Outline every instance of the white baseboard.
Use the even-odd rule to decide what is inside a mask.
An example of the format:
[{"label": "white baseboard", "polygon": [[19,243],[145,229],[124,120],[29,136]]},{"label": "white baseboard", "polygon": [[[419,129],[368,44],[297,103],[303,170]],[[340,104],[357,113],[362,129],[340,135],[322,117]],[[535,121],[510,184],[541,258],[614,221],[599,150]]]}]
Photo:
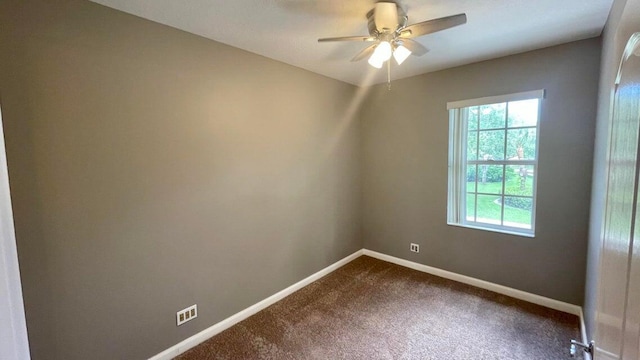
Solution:
[{"label": "white baseboard", "polygon": [[[586,345],[589,341],[587,336],[585,323],[584,318],[584,314],[582,309],[580,309],[579,320],[580,318],[580,322],[581,342]],[[592,360],[592,356],[588,353],[584,353],[583,355],[584,360]]]},{"label": "white baseboard", "polygon": [[241,321],[251,316],[291,294],[339,268],[357,258],[363,254],[363,250],[359,250],[354,253],[323,269],[298,282],[275,294],[233,315],[194,335],[148,359],[151,360],[170,360],[205,341]]},{"label": "white baseboard", "polygon": [[586,344],[588,341],[586,330],[585,322],[584,319],[584,315],[582,309],[580,311],[579,317],[580,323],[581,341]]},{"label": "white baseboard", "polygon": [[151,360],[170,360],[214,336],[241,321],[251,316],[291,294],[363,255],[368,256],[409,268],[498,293],[560,311],[579,316],[582,337],[582,341],[586,343],[586,336],[582,308],[579,306],[541,296],[474,278],[387,255],[366,249],[362,249],[317,272],[306,278],[271,296],[227,318],[148,359]]},{"label": "white baseboard", "polygon": [[474,286],[525,301],[578,316],[580,316],[582,309],[580,306],[567,303],[538,295],[500,285],[486,281],[455,273],[421,264],[365,249],[363,249],[363,254],[375,258],[416,270],[444,278]]}]

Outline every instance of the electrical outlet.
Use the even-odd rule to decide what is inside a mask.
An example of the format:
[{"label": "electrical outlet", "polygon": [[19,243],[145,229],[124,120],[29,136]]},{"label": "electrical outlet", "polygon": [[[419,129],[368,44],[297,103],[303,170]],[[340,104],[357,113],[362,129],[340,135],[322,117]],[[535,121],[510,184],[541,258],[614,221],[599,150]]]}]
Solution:
[{"label": "electrical outlet", "polygon": [[414,243],[411,243],[410,246],[410,251],[412,252],[419,253],[419,245]]},{"label": "electrical outlet", "polygon": [[197,304],[194,304],[194,305],[179,311],[176,314],[177,326],[179,326],[197,317]]}]

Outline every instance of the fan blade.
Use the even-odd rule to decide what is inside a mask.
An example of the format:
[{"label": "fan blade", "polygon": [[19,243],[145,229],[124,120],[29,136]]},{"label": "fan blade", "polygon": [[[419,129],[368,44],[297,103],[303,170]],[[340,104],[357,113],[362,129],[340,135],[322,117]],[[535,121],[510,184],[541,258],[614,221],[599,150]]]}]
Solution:
[{"label": "fan blade", "polygon": [[417,23],[406,27],[400,30],[400,38],[412,38],[433,33],[450,28],[464,24],[468,21],[465,13],[440,18]]},{"label": "fan blade", "polygon": [[410,39],[402,39],[401,41],[403,46],[405,47],[412,52],[412,55],[419,56],[421,56],[425,54],[430,50],[428,49],[418,42]]},{"label": "fan blade", "polygon": [[352,62],[356,62],[368,57],[373,53],[377,44],[376,44],[369,46],[364,49],[360,52],[353,58],[351,60]]},{"label": "fan blade", "polygon": [[322,38],[318,39],[318,42],[327,42],[346,41],[361,41],[365,42],[376,41],[376,38],[368,36],[345,36],[347,37],[342,37]]}]

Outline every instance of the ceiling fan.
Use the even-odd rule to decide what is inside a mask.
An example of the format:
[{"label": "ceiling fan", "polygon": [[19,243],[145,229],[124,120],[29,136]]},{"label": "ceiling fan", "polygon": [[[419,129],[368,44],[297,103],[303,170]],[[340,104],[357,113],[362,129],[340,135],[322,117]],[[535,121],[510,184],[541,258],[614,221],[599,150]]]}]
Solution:
[{"label": "ceiling fan", "polygon": [[412,38],[419,37],[467,23],[466,13],[459,14],[430,20],[410,25],[407,25],[408,18],[404,10],[394,2],[378,2],[373,9],[367,13],[369,36],[354,36],[323,38],[318,39],[318,42],[351,41],[376,42],[356,55],[351,61],[359,61],[369,56],[368,64],[380,69],[384,63],[390,59],[392,55],[399,65],[407,59],[409,55],[421,56],[430,51]]}]

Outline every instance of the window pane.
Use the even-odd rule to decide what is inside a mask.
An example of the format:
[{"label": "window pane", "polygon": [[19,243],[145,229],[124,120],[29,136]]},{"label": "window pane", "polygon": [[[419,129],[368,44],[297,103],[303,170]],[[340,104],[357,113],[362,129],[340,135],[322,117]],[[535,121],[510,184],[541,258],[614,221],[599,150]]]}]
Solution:
[{"label": "window pane", "polygon": [[477,150],[478,132],[476,131],[469,131],[467,135],[467,160],[477,160]]},{"label": "window pane", "polygon": [[475,221],[475,194],[467,194],[466,199],[466,220],[469,221]]},{"label": "window pane", "polygon": [[502,194],[502,187],[503,171],[504,165],[478,165],[477,193]]},{"label": "window pane", "polygon": [[541,99],[520,100],[523,94],[513,94],[495,98],[491,104],[486,104],[485,98],[457,102],[477,105],[450,109],[450,125],[454,131],[450,131],[449,196],[447,220],[449,224],[494,231],[500,231],[528,236],[533,234],[535,218],[537,162],[537,143]]},{"label": "window pane", "polygon": [[468,165],[467,168],[466,183],[467,181],[467,192],[476,192],[476,180],[477,174],[476,165]]},{"label": "window pane", "polygon": [[529,99],[531,100],[516,101],[508,103],[508,127],[531,126],[537,126],[538,120],[538,99]]},{"label": "window pane", "polygon": [[532,213],[532,198],[505,197],[504,221],[504,225],[514,227],[529,229],[531,229]]},{"label": "window pane", "polygon": [[476,106],[475,107],[471,107],[467,108],[467,114],[468,130],[477,130],[478,126],[478,116],[479,108],[480,107]]},{"label": "window pane", "polygon": [[537,132],[536,128],[526,128],[522,129],[507,130],[507,159],[512,160],[535,160],[536,154],[536,142]]},{"label": "window pane", "polygon": [[533,197],[534,171],[534,166],[530,165],[527,166],[523,165],[508,165],[506,172],[505,194],[510,195],[529,196]]},{"label": "window pane", "polygon": [[504,160],[504,154],[505,130],[494,130],[490,131],[480,131],[479,136],[479,142],[480,140],[479,149],[479,160]]},{"label": "window pane", "polygon": [[499,202],[501,196],[493,195],[477,195],[477,217],[476,221],[483,223],[501,225],[501,205]]},{"label": "window pane", "polygon": [[479,124],[481,129],[487,129],[506,128],[506,103],[500,103],[498,104],[484,105],[479,107],[480,117]]}]

